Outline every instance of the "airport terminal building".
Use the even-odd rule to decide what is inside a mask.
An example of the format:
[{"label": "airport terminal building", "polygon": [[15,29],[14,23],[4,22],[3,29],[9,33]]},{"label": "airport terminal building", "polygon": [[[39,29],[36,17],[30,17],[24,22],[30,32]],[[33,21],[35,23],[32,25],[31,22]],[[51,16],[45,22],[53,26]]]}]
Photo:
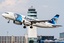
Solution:
[{"label": "airport terminal building", "polygon": [[0,43],[25,43],[25,37],[23,36],[0,36]]},{"label": "airport terminal building", "polygon": [[[28,37],[22,36],[0,36],[0,43],[27,43],[28,39],[25,39]],[[50,39],[48,40],[54,39],[54,36],[38,36],[37,40],[38,38],[38,41],[36,42],[41,43],[40,40]],[[31,42],[30,41],[30,43],[31,43]]]},{"label": "airport terminal building", "polygon": [[[23,36],[0,36],[0,43],[27,43],[28,39],[27,37]],[[37,41],[37,43],[47,43],[45,42],[52,43],[50,42],[59,43],[64,43],[64,42],[58,42],[60,41],[56,42],[54,40],[54,36],[38,36]],[[32,43],[32,41],[29,42]],[[52,40],[52,41],[51,42],[51,40]]]}]

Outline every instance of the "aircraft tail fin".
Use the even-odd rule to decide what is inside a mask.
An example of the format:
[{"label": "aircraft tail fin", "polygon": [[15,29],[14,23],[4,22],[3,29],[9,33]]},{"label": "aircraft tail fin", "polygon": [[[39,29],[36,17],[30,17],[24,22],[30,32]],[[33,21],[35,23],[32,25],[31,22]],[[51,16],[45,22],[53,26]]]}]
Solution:
[{"label": "aircraft tail fin", "polygon": [[55,24],[57,23],[59,16],[57,13],[51,20],[50,23]]}]

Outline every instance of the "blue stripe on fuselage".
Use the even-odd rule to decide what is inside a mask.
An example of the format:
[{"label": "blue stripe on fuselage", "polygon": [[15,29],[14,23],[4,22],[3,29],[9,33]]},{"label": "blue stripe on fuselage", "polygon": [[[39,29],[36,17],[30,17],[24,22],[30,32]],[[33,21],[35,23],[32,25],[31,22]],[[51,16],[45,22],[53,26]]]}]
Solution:
[{"label": "blue stripe on fuselage", "polygon": [[17,16],[16,21],[17,21],[21,22],[22,20],[22,16],[18,14],[16,14]]}]

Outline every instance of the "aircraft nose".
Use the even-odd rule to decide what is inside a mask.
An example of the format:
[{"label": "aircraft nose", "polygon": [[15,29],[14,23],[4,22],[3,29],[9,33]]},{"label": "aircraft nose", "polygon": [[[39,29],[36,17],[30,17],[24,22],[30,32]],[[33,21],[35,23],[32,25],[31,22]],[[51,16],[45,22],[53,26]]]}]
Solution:
[{"label": "aircraft nose", "polygon": [[2,14],[3,17],[5,17],[5,14]]}]

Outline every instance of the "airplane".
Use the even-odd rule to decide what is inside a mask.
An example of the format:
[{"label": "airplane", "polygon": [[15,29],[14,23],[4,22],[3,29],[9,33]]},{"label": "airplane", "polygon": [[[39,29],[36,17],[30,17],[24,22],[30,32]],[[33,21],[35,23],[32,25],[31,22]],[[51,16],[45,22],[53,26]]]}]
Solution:
[{"label": "airplane", "polygon": [[4,12],[2,15],[4,18],[8,20],[8,24],[10,21],[11,20],[12,20],[14,24],[21,25],[23,24],[24,25],[23,28],[26,28],[26,26],[30,26],[30,28],[34,28],[32,27],[34,26],[42,28],[52,28],[63,27],[60,25],[56,25],[57,21],[59,17],[59,15],[57,13],[52,19],[48,20],[43,20],[35,19],[31,17],[25,16],[21,14],[10,12]]}]

